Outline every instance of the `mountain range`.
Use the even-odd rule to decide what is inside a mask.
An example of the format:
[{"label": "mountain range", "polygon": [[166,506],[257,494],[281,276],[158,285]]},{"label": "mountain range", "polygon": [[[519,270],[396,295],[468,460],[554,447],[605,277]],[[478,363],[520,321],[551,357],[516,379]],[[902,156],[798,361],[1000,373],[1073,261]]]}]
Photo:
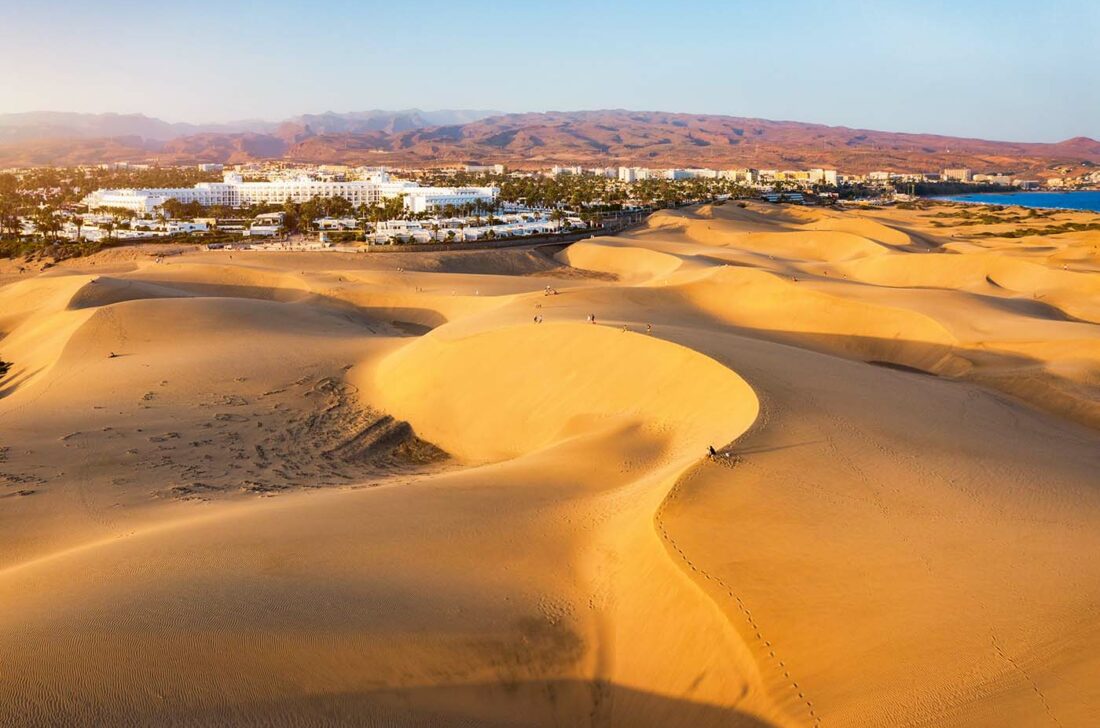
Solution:
[{"label": "mountain range", "polygon": [[713,115],[612,110],[508,114],[473,110],[409,110],[303,114],[280,122],[252,120],[214,124],[171,123],[142,115],[37,112],[0,115],[0,167],[85,164],[115,161],[142,161],[172,164],[207,162],[238,163],[266,160],[303,162],[423,166],[464,162],[503,163],[518,167],[540,167],[555,164],[787,168],[828,167],[854,173],[874,170],[929,171],[954,166],[1050,175],[1100,166],[1100,142],[1083,136],[1056,143],[1011,142],[857,129],[808,123]]},{"label": "mountain range", "polygon": [[493,111],[459,110],[424,111],[416,108],[398,111],[376,110],[345,113],[330,112],[302,115],[278,122],[255,119],[209,124],[172,123],[140,114],[92,114],[46,111],[0,114],[0,144],[29,141],[88,139],[93,138],[138,137],[148,141],[163,141],[196,134],[274,133],[283,125],[309,126],[320,134],[378,131],[397,132],[437,125],[467,123],[501,113]]}]

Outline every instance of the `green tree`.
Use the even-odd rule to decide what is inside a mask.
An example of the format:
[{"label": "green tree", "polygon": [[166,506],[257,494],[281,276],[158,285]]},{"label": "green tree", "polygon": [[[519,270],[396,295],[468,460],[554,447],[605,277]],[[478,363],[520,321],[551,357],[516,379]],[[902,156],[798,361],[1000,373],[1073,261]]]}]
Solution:
[{"label": "green tree", "polygon": [[300,213],[300,217],[298,225],[300,232],[307,233],[311,230],[313,221],[324,216],[323,209],[323,204],[320,198],[315,197],[300,204],[299,209]]},{"label": "green tree", "polygon": [[384,198],[382,202],[382,220],[390,220],[401,219],[405,216],[404,195],[398,195],[396,196]]},{"label": "green tree", "polygon": [[300,207],[289,198],[288,196],[281,208],[284,215],[284,219],[283,226],[287,232],[293,233],[298,231],[300,222]]},{"label": "green tree", "polygon": [[20,207],[17,198],[13,195],[6,194],[0,197],[0,237],[7,235],[14,237],[18,237],[21,233]]},{"label": "green tree", "polygon": [[42,235],[44,242],[48,241],[51,236],[56,236],[56,234],[61,228],[61,224],[56,215],[56,210],[49,206],[42,206],[35,211],[32,217],[32,223],[36,231]]},{"label": "green tree", "polygon": [[353,215],[354,209],[350,201],[343,197],[333,196],[325,200],[324,205],[324,210],[327,215],[333,217],[345,217]]}]

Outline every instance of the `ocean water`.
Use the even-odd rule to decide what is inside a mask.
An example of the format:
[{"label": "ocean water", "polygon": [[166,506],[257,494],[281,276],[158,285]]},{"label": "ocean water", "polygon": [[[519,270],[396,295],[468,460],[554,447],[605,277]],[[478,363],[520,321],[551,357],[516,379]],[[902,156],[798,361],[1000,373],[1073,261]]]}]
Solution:
[{"label": "ocean water", "polygon": [[1100,211],[1100,191],[1071,191],[1067,192],[1027,192],[967,194],[935,198],[951,201],[1001,205],[1017,205],[1027,207]]}]

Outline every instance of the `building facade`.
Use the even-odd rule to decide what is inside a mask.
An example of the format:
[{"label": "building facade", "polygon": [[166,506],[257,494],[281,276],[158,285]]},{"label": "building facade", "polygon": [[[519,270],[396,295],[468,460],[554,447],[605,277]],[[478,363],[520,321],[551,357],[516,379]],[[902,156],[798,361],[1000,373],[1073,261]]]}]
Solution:
[{"label": "building facade", "polygon": [[406,209],[412,212],[430,211],[448,204],[458,206],[480,202],[494,202],[499,191],[497,187],[421,187],[416,182],[391,180],[385,172],[379,172],[364,180],[322,180],[303,175],[292,178],[245,182],[239,173],[226,173],[221,183],[202,183],[186,188],[101,189],[90,193],[81,201],[90,209],[113,207],[131,210],[140,214],[149,214],[172,198],[183,203],[196,202],[204,206],[243,207],[257,205],[280,205],[287,201],[300,204],[316,197],[340,197],[346,199],[354,206],[374,206],[386,198],[404,196]]},{"label": "building facade", "polygon": [[967,168],[953,168],[949,169],[943,169],[942,176],[944,180],[948,181],[971,182],[973,177],[973,173],[971,169]]}]

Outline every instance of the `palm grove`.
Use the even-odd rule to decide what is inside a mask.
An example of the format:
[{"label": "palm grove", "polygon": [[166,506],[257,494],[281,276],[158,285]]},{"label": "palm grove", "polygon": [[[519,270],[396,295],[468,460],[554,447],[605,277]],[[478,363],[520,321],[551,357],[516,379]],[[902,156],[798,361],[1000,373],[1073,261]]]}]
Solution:
[{"label": "palm grove", "polygon": [[[73,213],[86,193],[98,188],[181,187],[217,180],[217,175],[192,168],[165,167],[144,169],[46,168],[0,174],[0,257],[43,255],[59,259],[88,254],[102,247],[103,241],[90,242],[82,238],[83,218]],[[562,176],[473,174],[426,170],[416,174],[419,181],[431,184],[468,185],[497,185],[501,191],[497,201],[455,206],[449,205],[436,212],[447,217],[476,215],[479,226],[484,213],[492,225],[495,221],[493,214],[503,202],[549,211],[560,219],[566,211],[590,222],[602,215],[640,206],[652,209],[678,206],[689,202],[711,199],[723,194],[738,197],[753,195],[753,191],[724,179],[646,180],[629,184],[597,175],[566,175]],[[286,233],[308,232],[312,221],[324,217],[356,218],[364,232],[369,225],[388,220],[433,217],[430,213],[411,214],[405,210],[402,197],[386,198],[374,206],[354,206],[347,200],[338,196],[235,209],[168,200],[157,213],[164,219],[245,217],[282,211]],[[108,241],[136,215],[130,210],[108,208],[100,211],[109,217],[97,225]],[[66,222],[75,227],[75,239],[59,239]]]}]

